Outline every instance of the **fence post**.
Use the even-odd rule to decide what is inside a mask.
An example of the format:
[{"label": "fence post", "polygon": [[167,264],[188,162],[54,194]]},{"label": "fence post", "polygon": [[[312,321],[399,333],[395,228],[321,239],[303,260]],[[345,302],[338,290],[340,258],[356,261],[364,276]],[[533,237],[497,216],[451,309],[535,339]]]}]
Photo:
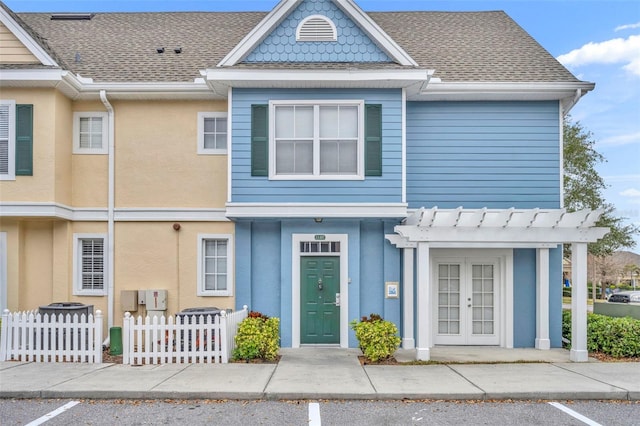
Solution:
[{"label": "fence post", "polygon": [[131,337],[130,339],[131,326],[130,322],[131,318],[131,314],[129,312],[125,312],[125,316],[123,320],[123,337],[122,335],[123,343],[123,364],[127,365],[130,364],[130,349],[131,351],[130,345]]},{"label": "fence post", "polygon": [[220,333],[220,337],[219,342],[220,340],[221,363],[228,363],[229,358],[231,354],[229,353],[229,349],[230,345],[228,344],[227,337],[227,322],[228,324],[226,310],[222,310],[220,314],[220,327],[219,329]]},{"label": "fence post", "polygon": [[2,323],[0,333],[0,361],[4,361],[8,360],[7,353],[8,340],[10,336],[9,329],[9,322],[10,311],[7,309],[5,309],[2,314]]},{"label": "fence post", "polygon": [[101,310],[97,310],[95,317],[95,326],[94,324],[95,334],[94,346],[95,354],[95,362],[102,363],[102,357],[103,353],[102,349],[103,335],[103,315]]}]

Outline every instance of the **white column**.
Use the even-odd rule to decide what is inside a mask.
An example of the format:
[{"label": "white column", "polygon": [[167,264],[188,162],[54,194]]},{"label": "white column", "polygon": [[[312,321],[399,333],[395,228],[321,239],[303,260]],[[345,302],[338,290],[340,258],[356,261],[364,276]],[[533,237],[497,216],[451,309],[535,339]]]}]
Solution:
[{"label": "white column", "polygon": [[417,295],[416,299],[417,323],[416,360],[430,360],[430,349],[432,345],[431,331],[432,303],[431,299],[429,247],[428,243],[420,242],[417,247]]},{"label": "white column", "polygon": [[537,272],[536,295],[536,329],[535,348],[545,350],[550,349],[549,328],[549,248],[541,248],[537,250]]},{"label": "white column", "polygon": [[571,306],[572,312],[572,335],[570,356],[570,360],[576,362],[584,362],[588,361],[587,341],[587,243],[573,243],[571,248],[572,252],[572,292],[571,290],[572,302]]},{"label": "white column", "polygon": [[410,248],[403,248],[403,255],[403,332],[402,345],[403,349],[415,349],[414,328],[414,249]]}]

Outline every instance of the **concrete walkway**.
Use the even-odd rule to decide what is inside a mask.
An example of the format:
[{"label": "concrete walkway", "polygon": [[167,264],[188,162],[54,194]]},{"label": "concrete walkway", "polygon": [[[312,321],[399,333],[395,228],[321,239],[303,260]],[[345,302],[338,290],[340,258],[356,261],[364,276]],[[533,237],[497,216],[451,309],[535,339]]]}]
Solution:
[{"label": "concrete walkway", "polygon": [[[640,363],[568,363],[568,352],[564,350],[547,351],[489,348],[433,348],[432,359],[444,359],[448,364],[418,365],[361,365],[358,358],[360,350],[327,348],[281,349],[281,361],[277,364],[213,364],[132,366],[113,364],[44,364],[9,362],[0,363],[0,398],[38,398],[225,399],[442,399],[452,400],[515,399],[595,399],[640,400]],[[407,358],[407,353],[399,351],[396,356],[400,360]]]}]

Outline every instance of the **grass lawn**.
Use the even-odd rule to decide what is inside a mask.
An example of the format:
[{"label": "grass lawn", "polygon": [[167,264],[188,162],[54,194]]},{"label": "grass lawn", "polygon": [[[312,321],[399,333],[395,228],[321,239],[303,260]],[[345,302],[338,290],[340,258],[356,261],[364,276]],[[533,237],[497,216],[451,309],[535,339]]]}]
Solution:
[{"label": "grass lawn", "polygon": [[[563,297],[563,304],[571,304],[571,297]],[[593,305],[593,299],[589,297],[587,300],[587,304],[589,305]],[[601,301],[599,300],[598,300],[599,302]]]}]

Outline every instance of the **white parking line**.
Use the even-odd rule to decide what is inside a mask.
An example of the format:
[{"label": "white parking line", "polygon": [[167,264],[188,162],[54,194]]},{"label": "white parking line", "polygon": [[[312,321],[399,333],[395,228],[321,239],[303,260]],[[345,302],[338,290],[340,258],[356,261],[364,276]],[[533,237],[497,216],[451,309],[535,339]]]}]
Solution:
[{"label": "white parking line", "polygon": [[321,426],[320,410],[319,403],[310,403],[309,406],[309,420],[308,425],[311,426]]},{"label": "white parking line", "polygon": [[567,407],[562,404],[555,402],[549,402],[549,404],[568,414],[577,419],[588,425],[593,426],[602,426],[602,425],[586,417]]},{"label": "white parking line", "polygon": [[80,403],[80,401],[71,401],[63,406],[37,419],[27,424],[26,426],[36,426],[44,423],[50,420],[60,414],[68,410],[76,405]]}]

